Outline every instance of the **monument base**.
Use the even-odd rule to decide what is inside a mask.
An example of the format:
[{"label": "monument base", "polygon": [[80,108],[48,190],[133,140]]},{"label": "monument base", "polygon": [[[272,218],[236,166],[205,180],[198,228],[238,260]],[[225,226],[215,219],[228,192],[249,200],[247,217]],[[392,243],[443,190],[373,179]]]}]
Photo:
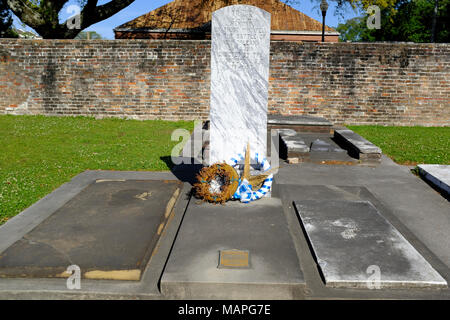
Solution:
[{"label": "monument base", "polygon": [[[179,299],[203,298],[212,299],[298,299],[304,296],[305,281],[301,269],[280,200],[275,198],[262,199],[250,204],[242,204],[238,202],[229,202],[224,206],[202,203],[190,202],[167,265],[161,280],[161,290],[164,296]],[[220,252],[233,250],[237,253],[243,253],[224,266],[220,259]]]}]

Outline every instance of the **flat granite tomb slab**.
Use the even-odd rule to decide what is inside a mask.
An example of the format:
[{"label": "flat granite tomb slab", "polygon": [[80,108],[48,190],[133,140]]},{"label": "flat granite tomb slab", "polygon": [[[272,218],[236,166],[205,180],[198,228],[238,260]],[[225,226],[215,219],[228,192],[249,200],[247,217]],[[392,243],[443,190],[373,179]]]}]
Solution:
[{"label": "flat granite tomb slab", "polygon": [[[219,299],[289,299],[302,297],[305,284],[303,275],[280,200],[275,198],[264,198],[249,204],[244,204],[237,202],[228,202],[224,205],[190,202],[161,280],[161,292],[167,297],[182,299],[196,298]],[[226,250],[239,250],[246,253],[249,261],[241,261],[245,268],[227,268],[220,265],[220,253]]]},{"label": "flat granite tomb slab", "polygon": [[334,287],[367,288],[371,286],[383,288],[407,288],[412,287],[443,288],[447,287],[447,283],[440,275],[422,256],[377,210],[370,201],[340,200],[301,200],[294,203],[325,281],[326,286]]},{"label": "flat granite tomb slab", "polygon": [[144,269],[162,232],[182,187],[182,182],[171,180],[103,180],[99,179],[90,184],[46,219],[0,254],[0,277],[52,278],[69,276],[65,272],[70,265],[80,266],[82,279],[139,280]]},{"label": "flat granite tomb slab", "polygon": [[450,165],[432,165],[422,164],[418,166],[420,172],[424,179],[430,182],[434,185],[445,194],[450,197]]}]

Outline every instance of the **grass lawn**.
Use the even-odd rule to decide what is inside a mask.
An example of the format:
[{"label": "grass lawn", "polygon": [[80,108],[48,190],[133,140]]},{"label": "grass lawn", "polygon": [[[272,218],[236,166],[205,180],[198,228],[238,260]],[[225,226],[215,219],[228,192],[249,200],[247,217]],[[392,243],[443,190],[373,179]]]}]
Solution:
[{"label": "grass lawn", "polygon": [[180,142],[171,141],[171,134],[175,129],[182,128],[192,131],[194,126],[193,122],[143,121],[112,119],[97,120],[93,118],[79,117],[12,116],[1,115],[0,123],[0,225],[78,174],[86,170],[150,170],[154,171],[169,170],[170,165],[160,158],[170,157],[172,148]]},{"label": "grass lawn", "polygon": [[450,164],[450,127],[395,127],[373,126],[346,126],[381,148],[384,153],[400,164],[414,165],[419,164]]}]

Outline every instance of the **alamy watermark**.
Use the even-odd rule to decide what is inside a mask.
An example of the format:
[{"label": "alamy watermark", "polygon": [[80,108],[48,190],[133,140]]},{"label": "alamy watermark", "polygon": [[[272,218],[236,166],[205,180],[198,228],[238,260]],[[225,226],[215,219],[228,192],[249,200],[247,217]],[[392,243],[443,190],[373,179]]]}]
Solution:
[{"label": "alamy watermark", "polygon": [[66,283],[67,289],[72,290],[80,290],[81,288],[81,270],[79,266],[75,265],[72,265],[67,268],[66,273],[67,273],[71,275],[67,278]]},{"label": "alamy watermark", "polygon": [[381,270],[379,266],[377,265],[371,265],[366,269],[366,273],[370,276],[368,278],[367,287],[370,289],[380,289],[381,287]]},{"label": "alamy watermark", "polygon": [[367,28],[371,30],[374,29],[381,29],[381,17],[380,8],[376,5],[370,5],[366,10],[367,15],[368,13],[367,24]]},{"label": "alamy watermark", "polygon": [[66,24],[68,29],[72,30],[73,29],[81,29],[81,16],[80,18],[81,8],[77,5],[71,5],[67,7],[66,11],[67,13],[72,15],[67,20]]},{"label": "alamy watermark", "polygon": [[[194,123],[194,131],[192,135],[187,129],[177,129],[172,132],[171,139],[173,141],[180,141],[172,148],[171,155],[171,160],[174,165],[187,164],[202,164],[198,161],[203,159],[203,143],[207,140],[202,129],[203,121],[196,120]],[[271,173],[275,175],[278,171],[279,165],[279,146],[278,129],[272,129],[270,133],[271,137],[270,156]],[[201,159],[195,157],[199,155]]]}]

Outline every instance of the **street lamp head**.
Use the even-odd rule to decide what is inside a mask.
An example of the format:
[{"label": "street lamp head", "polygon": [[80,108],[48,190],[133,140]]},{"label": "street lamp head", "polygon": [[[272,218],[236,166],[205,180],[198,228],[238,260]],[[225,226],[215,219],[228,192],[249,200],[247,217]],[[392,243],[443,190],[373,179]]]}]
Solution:
[{"label": "street lamp head", "polygon": [[320,6],[320,10],[321,8],[322,13],[326,13],[326,12],[328,8],[328,4],[326,0],[322,0]]}]

